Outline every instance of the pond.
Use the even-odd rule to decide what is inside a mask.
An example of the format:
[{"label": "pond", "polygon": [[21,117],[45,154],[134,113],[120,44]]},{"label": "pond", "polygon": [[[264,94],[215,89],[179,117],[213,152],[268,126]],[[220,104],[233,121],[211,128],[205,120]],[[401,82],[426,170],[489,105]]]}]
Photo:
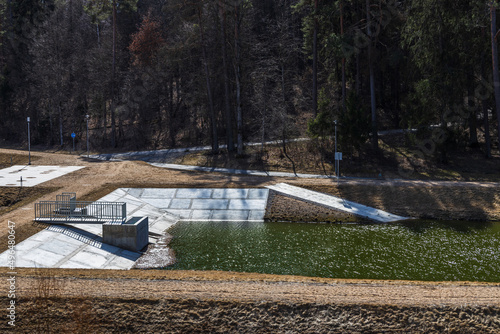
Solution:
[{"label": "pond", "polygon": [[326,224],[304,223],[268,223],[180,222],[167,231],[174,236],[169,246],[176,252],[177,263],[166,269],[197,270],[213,270],[340,278],[445,281],[473,281],[500,282],[500,223],[472,222],[408,221],[391,224]]}]

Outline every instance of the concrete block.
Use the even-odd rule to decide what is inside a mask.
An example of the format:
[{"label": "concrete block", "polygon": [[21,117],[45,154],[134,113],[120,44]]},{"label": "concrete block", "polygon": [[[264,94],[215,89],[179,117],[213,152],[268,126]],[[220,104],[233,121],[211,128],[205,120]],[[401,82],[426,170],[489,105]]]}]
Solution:
[{"label": "concrete block", "polygon": [[134,197],[140,198],[144,190],[143,188],[129,188],[125,190],[127,193]]},{"label": "concrete block", "polygon": [[212,216],[212,211],[210,210],[193,210],[193,212],[191,215],[191,219],[189,220],[210,220],[210,219]]},{"label": "concrete block", "polygon": [[157,208],[164,209],[168,208],[170,205],[172,200],[171,199],[157,198],[142,198],[143,201]]},{"label": "concrete block", "polygon": [[175,197],[175,193],[177,189],[169,188],[145,188],[143,192],[140,197],[143,198],[173,198]]},{"label": "concrete block", "polygon": [[185,209],[187,210],[181,209],[167,209],[169,210],[165,210],[169,213],[177,216],[180,217],[181,221],[183,219],[189,219],[191,215],[192,211],[193,210]]},{"label": "concrete block", "polygon": [[40,246],[39,249],[51,252],[57,254],[64,254],[62,255],[70,254],[79,248],[80,245],[77,245],[65,242],[61,240],[58,240],[54,238],[48,243],[46,243]]},{"label": "concrete block", "polygon": [[231,200],[229,207],[230,210],[265,210],[267,204],[266,200],[260,200],[255,199],[257,200]]},{"label": "concrete block", "polygon": [[169,209],[189,209],[191,206],[191,199],[179,199],[175,198],[177,199],[172,199],[172,201],[170,203]]},{"label": "concrete block", "polygon": [[238,198],[243,199],[248,197],[248,189],[214,189],[213,193],[212,198],[217,198],[217,199],[221,198],[226,199],[236,199]]},{"label": "concrete block", "polygon": [[253,210],[249,212],[251,213],[250,214],[248,220],[255,221],[264,221],[265,211],[266,210]]},{"label": "concrete block", "polygon": [[177,193],[176,194],[176,198],[192,198],[190,199],[196,198],[200,199],[201,198],[211,198],[212,193],[212,189],[197,189],[194,188],[190,189],[178,189]]},{"label": "concrete block", "polygon": [[248,199],[263,199],[267,200],[269,191],[268,189],[249,189]]},{"label": "concrete block", "polygon": [[249,215],[249,211],[237,210],[214,210],[212,216],[211,220],[216,221],[218,220],[223,221],[244,221],[248,220]]},{"label": "concrete block", "polygon": [[103,254],[98,254],[94,252],[91,252],[86,249],[76,254],[70,259],[68,259],[72,262],[77,262],[82,264],[87,267],[93,268],[97,268],[98,269],[103,267],[104,265],[108,260]]},{"label": "concrete block", "polygon": [[147,245],[149,240],[148,236],[149,232],[148,217],[133,217],[123,224],[103,223],[103,242],[115,246],[132,251],[139,251]]},{"label": "concrete block", "polygon": [[191,220],[210,220],[210,219],[212,215],[212,211],[210,210],[193,210],[191,217]]},{"label": "concrete block", "polygon": [[229,200],[223,199],[194,199],[191,208],[197,210],[213,210],[211,209],[219,210],[223,210],[227,209],[229,202]]}]

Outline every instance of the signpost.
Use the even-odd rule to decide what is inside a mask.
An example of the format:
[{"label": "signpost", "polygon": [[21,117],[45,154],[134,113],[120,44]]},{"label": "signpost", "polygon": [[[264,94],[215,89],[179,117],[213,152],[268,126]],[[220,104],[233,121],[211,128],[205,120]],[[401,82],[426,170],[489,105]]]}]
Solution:
[{"label": "signpost", "polygon": [[340,163],[339,163],[342,159],[342,153],[340,152],[336,152],[335,155],[335,159],[336,171],[337,179],[340,175]]},{"label": "signpost", "polygon": [[75,140],[76,134],[73,132],[71,135],[73,142],[73,153],[75,150]]},{"label": "signpost", "polygon": [[337,120],[334,121],[335,127],[335,158],[334,156],[335,164],[335,173],[337,178],[339,178],[340,174],[339,165],[339,161],[342,160],[342,154],[341,152],[337,152]]}]

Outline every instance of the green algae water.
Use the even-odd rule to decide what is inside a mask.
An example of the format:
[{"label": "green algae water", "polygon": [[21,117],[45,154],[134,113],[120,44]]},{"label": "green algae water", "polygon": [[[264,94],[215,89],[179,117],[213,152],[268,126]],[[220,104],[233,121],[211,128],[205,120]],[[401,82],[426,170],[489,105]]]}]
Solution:
[{"label": "green algae water", "polygon": [[176,252],[177,263],[167,269],[196,270],[214,270],[339,278],[443,281],[473,281],[500,282],[500,223],[413,221],[391,224],[324,224],[302,223],[235,223],[213,222],[180,222],[168,230],[174,237],[169,246]]}]

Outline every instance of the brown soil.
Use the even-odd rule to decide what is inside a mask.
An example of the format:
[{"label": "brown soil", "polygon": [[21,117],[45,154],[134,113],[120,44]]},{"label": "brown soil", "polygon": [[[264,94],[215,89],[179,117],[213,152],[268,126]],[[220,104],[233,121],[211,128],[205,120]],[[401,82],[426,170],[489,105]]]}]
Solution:
[{"label": "brown soil", "polygon": [[266,213],[265,219],[269,221],[294,222],[360,222],[362,220],[354,215],[338,211],[292,198],[277,194],[272,190],[269,195],[268,203],[269,203]]},{"label": "brown soil", "polygon": [[[37,276],[58,277],[64,288],[56,293],[40,296],[35,293],[42,290],[30,270],[20,270],[17,275],[18,321],[20,332],[188,332],[312,332],[454,332],[487,333],[500,331],[500,286],[495,284],[358,281],[215,272],[172,272],[144,270],[118,271],[57,270]],[[283,182],[340,195],[347,199],[380,208],[393,213],[420,217],[500,220],[499,183],[438,183],[430,182],[349,180],[338,183],[331,180],[274,178],[176,171],[156,168],[140,161],[112,162],[92,161],[78,156],[37,152],[33,154],[37,165],[82,165],[86,168],[45,183],[41,187],[54,190],[40,196],[39,200],[52,200],[61,192],[76,192],[79,199],[95,200],[119,187],[258,187]],[[16,230],[28,235],[41,227],[33,225],[34,207],[32,199],[0,217],[3,227],[10,221],[16,222]],[[308,205],[296,206],[296,202],[279,198],[271,205],[276,214],[286,212],[289,217],[300,214],[314,216],[321,220],[333,217],[333,212]],[[7,228],[0,229],[0,248],[4,248]],[[0,154],[25,154],[17,151],[0,150]],[[0,298],[3,306],[8,302],[5,292]],[[5,321],[0,324],[0,330],[8,329]]]},{"label": "brown soil", "polygon": [[[390,332],[403,333],[497,333],[500,329],[500,284],[410,282],[346,280],[219,272],[157,271],[39,270],[25,269],[18,272],[16,281],[18,318],[17,327],[21,332],[58,332],[74,333],[77,329],[85,333],[122,332],[156,333],[160,332],[181,333],[189,331],[211,333],[332,333]],[[6,322],[1,322],[0,330],[8,329]],[[2,303],[9,302],[4,295]]]}]

